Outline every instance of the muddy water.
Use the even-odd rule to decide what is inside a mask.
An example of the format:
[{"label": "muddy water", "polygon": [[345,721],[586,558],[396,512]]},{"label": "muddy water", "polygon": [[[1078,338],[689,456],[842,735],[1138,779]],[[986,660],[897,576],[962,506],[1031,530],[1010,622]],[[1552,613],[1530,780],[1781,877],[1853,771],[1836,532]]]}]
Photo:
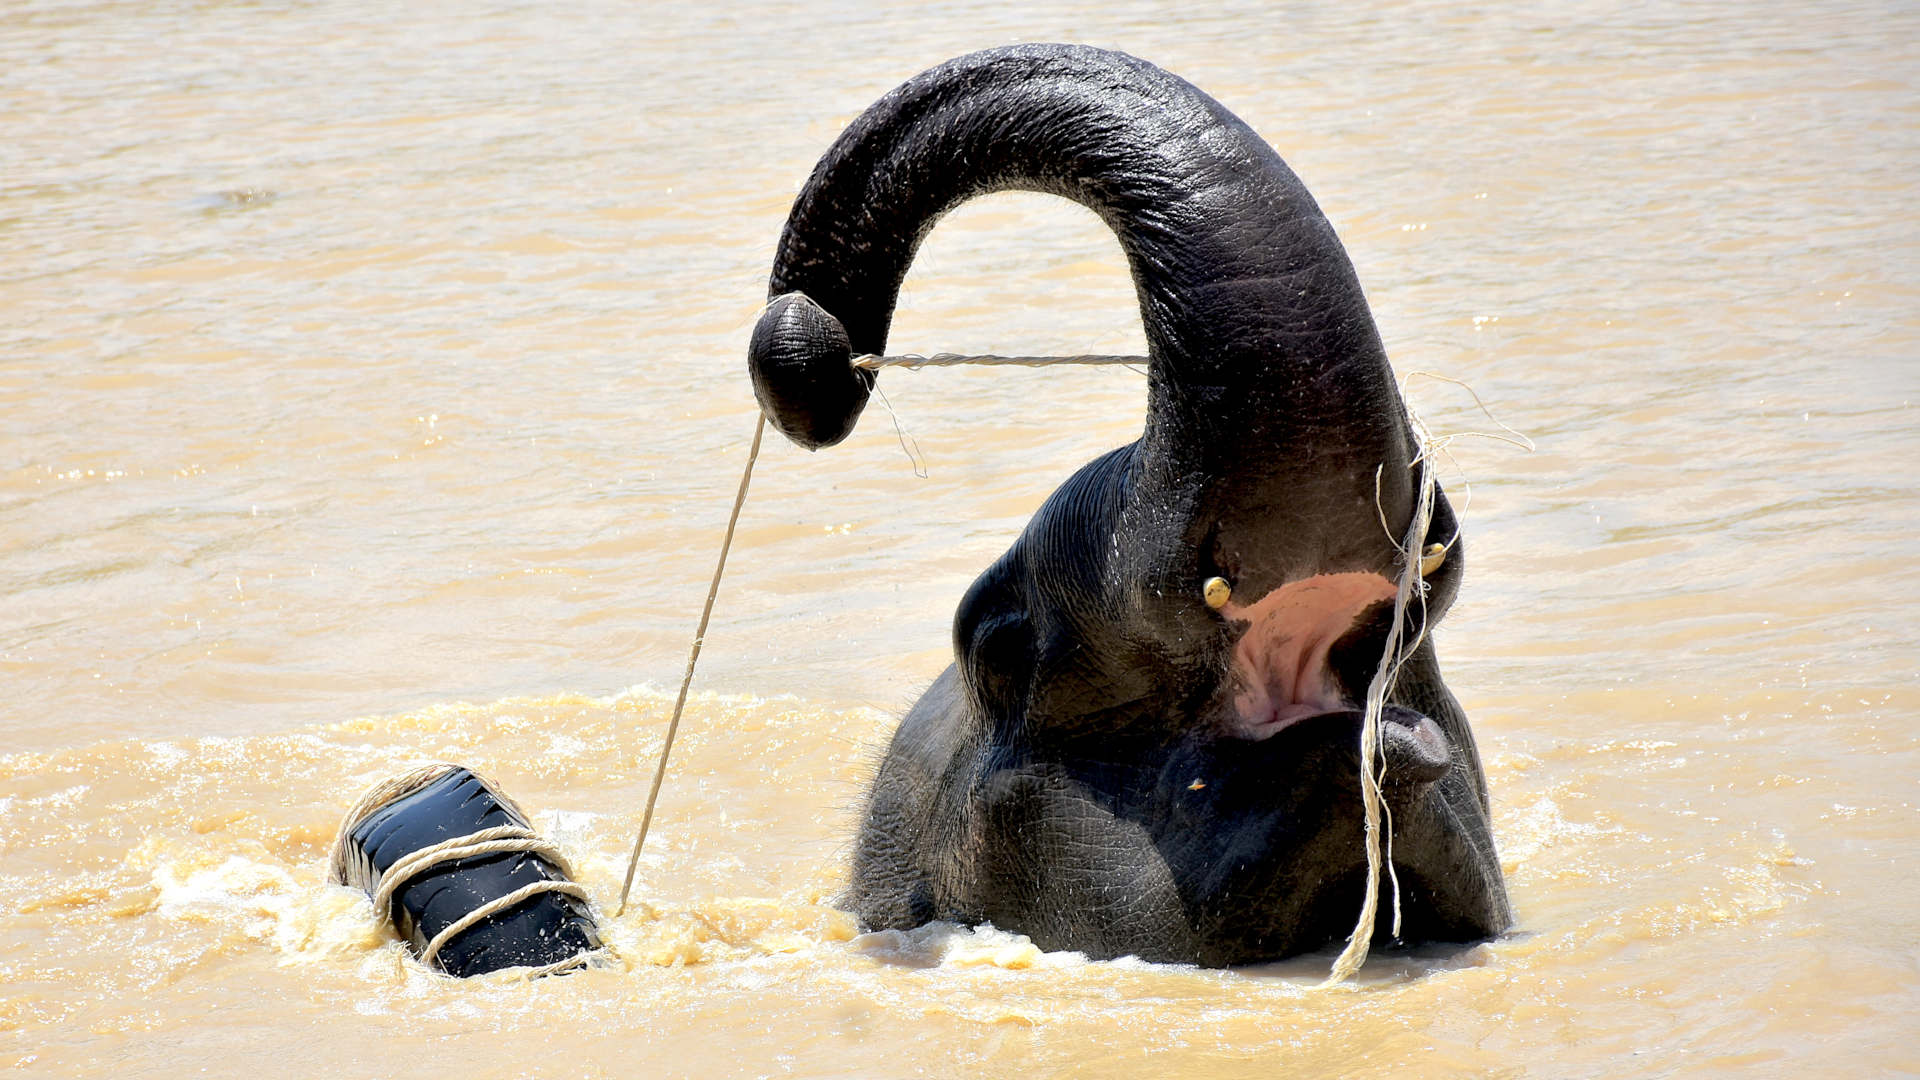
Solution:
[{"label": "muddy water", "polygon": [[[1920,421],[1914,9],[1900,5],[1540,5],[1466,15],[1449,6],[1299,5],[1160,16],[1147,7],[950,5],[888,20],[849,6],[399,5],[27,3],[0,14],[0,914],[0,1060],[41,1075],[1241,1076],[1418,1070],[1420,1076],[1869,1075],[1920,1069],[1916,707]],[[897,712],[946,663],[946,623],[959,594],[1068,471],[1138,431],[1143,383],[1125,369],[896,373],[858,434],[818,456],[770,443],[755,483],[659,822],[609,969],[534,984],[427,976],[322,869],[337,817],[365,786],[427,758],[462,761],[500,777],[610,906],[754,414],[740,357],[791,194],[840,125],[901,77],[985,44],[1050,38],[1124,47],[1190,77],[1271,137],[1328,209],[1358,264],[1398,369],[1461,379],[1538,450],[1460,437],[1446,482],[1470,487],[1471,574],[1439,645],[1487,755],[1498,836],[1521,927],[1473,950],[1379,956],[1350,987],[1316,990],[1327,956],[1228,973],[1051,955],[993,930],[865,937],[833,908],[862,781]],[[961,210],[934,233],[909,281],[894,343],[913,350],[1130,351],[1141,343],[1116,245],[1088,213],[1040,198],[1005,196]],[[1412,376],[1409,393],[1438,432],[1498,431],[1455,384]]]}]

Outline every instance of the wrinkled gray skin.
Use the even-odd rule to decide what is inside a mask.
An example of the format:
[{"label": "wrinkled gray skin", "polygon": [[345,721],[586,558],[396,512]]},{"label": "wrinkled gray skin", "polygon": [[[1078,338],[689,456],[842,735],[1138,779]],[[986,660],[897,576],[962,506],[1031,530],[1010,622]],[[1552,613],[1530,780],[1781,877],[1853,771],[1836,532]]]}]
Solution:
[{"label": "wrinkled gray skin", "polygon": [[[855,120],[823,158],[792,208],[749,357],[757,395],[770,422],[803,447],[831,446],[852,430],[874,381],[847,361],[883,350],[898,289],[919,243],[942,214],[975,195],[1012,188],[1057,194],[1091,208],[1115,231],[1131,267],[1150,353],[1148,418],[1141,438],[1081,468],[1043,505],[1014,546],[973,584],[954,617],[955,660],[902,721],[874,781],[845,902],[869,928],[907,928],[938,918],[1025,932],[1044,948],[1226,966],[1317,949],[1352,932],[1366,875],[1358,778],[1360,707],[1392,621],[1390,591],[1416,501],[1415,441],[1360,285],[1332,229],[1298,179],[1256,133],[1195,87],[1133,57],[1078,46],[1021,46],[963,56],[911,79]],[[1427,640],[1411,657],[1391,696],[1381,740],[1407,941],[1473,941],[1502,932],[1512,921],[1489,827],[1485,781],[1470,732]],[[1437,622],[1454,598],[1464,563],[1454,515],[1440,494],[1427,541],[1453,544],[1407,623]],[[1232,601],[1218,611],[1203,601],[1203,582],[1217,575],[1231,584]]]}]

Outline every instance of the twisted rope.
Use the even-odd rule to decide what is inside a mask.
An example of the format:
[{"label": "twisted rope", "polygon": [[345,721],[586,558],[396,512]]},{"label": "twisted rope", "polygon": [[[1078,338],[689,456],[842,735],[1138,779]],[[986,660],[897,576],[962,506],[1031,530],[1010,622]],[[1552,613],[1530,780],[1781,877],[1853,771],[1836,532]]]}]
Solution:
[{"label": "twisted rope", "polygon": [[695,633],[682,682],[660,753],[639,831],[628,864],[615,917],[623,915],[644,843],[648,833],[674,741],[712,612],[734,534],[760,448],[765,425],[765,413],[758,413],[747,459],[728,521],[716,567]]},{"label": "twisted rope", "polygon": [[[1376,922],[1382,865],[1393,886],[1393,935],[1399,936],[1401,920],[1400,897],[1397,876],[1391,862],[1391,817],[1380,794],[1385,764],[1379,760],[1379,744],[1383,710],[1403,664],[1423,639],[1425,626],[1409,640],[1403,641],[1406,609],[1417,592],[1424,605],[1425,585],[1422,574],[1422,543],[1431,524],[1436,485],[1430,448],[1432,440],[1423,423],[1409,411],[1411,420],[1423,437],[1423,451],[1419,458],[1421,472],[1416,505],[1404,539],[1396,542],[1404,561],[1395,597],[1393,620],[1367,694],[1361,732],[1360,779],[1363,808],[1367,877],[1361,912],[1348,942],[1333,964],[1324,986],[1341,982],[1352,976],[1367,959]],[[1386,855],[1382,851],[1382,833],[1386,833]],[[1381,477],[1376,469],[1376,490]]]},{"label": "twisted rope", "polygon": [[877,370],[889,367],[902,367],[910,369],[967,365],[1039,367],[1061,365],[1122,365],[1143,366],[1150,362],[1146,356],[1086,354],[1062,356],[1011,356],[991,354],[974,355],[950,353],[938,353],[931,356],[908,354],[889,356],[865,354],[851,360],[854,367],[866,370]]}]

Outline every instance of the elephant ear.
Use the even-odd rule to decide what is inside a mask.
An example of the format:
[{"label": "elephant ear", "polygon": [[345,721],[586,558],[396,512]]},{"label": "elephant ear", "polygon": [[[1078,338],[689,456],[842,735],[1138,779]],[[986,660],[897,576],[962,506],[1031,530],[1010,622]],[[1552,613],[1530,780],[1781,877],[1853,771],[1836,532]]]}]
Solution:
[{"label": "elephant ear", "polygon": [[1032,692],[1036,643],[1028,603],[1018,584],[1023,575],[1023,547],[1018,546],[975,580],[957,608],[953,622],[955,660],[972,707],[969,713],[987,723],[1017,723]]},{"label": "elephant ear", "polygon": [[840,321],[802,293],[794,292],[775,297],[762,312],[752,332],[749,348],[749,367],[757,400],[766,418],[787,438],[811,451],[842,442],[852,431],[869,398],[875,375],[852,365],[853,355],[847,332]]}]

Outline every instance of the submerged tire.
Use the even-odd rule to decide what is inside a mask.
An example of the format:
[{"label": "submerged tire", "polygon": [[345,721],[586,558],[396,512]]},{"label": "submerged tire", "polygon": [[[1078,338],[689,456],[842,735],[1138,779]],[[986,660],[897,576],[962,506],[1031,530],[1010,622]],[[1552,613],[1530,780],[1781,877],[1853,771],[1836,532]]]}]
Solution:
[{"label": "submerged tire", "polygon": [[536,835],[518,805],[467,768],[440,763],[386,782],[368,792],[342,822],[329,873],[333,882],[363,889],[415,955],[429,966],[458,978],[522,966],[550,974],[583,966],[602,945],[593,913],[560,853]]}]

